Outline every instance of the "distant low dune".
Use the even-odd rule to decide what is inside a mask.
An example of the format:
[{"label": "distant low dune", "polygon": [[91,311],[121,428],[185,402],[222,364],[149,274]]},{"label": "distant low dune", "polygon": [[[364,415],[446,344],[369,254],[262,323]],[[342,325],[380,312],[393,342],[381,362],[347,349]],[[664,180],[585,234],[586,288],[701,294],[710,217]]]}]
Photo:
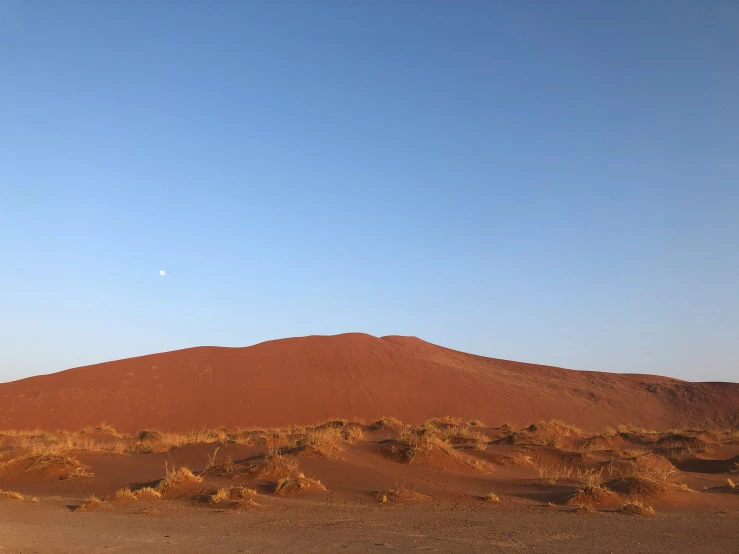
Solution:
[{"label": "distant low dune", "polygon": [[658,429],[715,422],[736,423],[739,418],[739,383],[692,383],[663,377],[580,371],[480,357],[440,347],[413,337],[390,336],[381,338],[354,333],[334,336],[314,336],[271,341],[244,348],[199,347],[98,364],[0,385],[0,428],[76,429],[106,421],[124,433],[149,428],[173,431],[231,426],[279,426],[310,423],[336,417],[371,420],[387,414],[412,423],[448,414],[487,421],[488,425],[556,418],[590,429],[625,423]]}]

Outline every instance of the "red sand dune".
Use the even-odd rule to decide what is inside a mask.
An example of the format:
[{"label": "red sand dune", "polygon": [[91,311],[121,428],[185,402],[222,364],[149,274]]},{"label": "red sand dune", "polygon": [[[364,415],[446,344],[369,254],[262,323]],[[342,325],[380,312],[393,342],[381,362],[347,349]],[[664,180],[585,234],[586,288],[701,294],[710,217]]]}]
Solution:
[{"label": "red sand dune", "polygon": [[739,383],[691,383],[663,377],[579,371],[487,358],[443,348],[412,337],[375,337],[359,333],[334,336],[315,336],[277,340],[243,348],[199,347],[77,368],[0,385],[0,428],[74,429],[106,421],[122,431],[133,432],[141,429],[184,430],[223,426],[278,426],[313,423],[327,418],[370,419],[389,414],[407,422],[418,422],[431,417],[449,415],[481,419],[488,424],[525,423],[557,417],[590,430],[624,422],[658,429],[706,422],[736,422],[739,418]]}]

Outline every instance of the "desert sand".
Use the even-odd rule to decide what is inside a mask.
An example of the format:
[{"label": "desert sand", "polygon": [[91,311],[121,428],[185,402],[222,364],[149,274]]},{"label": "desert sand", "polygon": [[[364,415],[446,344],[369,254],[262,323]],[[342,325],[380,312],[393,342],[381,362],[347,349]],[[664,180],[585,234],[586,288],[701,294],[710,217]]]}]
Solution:
[{"label": "desert sand", "polygon": [[739,545],[739,385],[728,383],[690,383],[662,377],[584,372],[484,358],[442,348],[414,338],[353,335],[279,340],[241,349],[198,348],[106,363],[0,385],[0,553],[11,552],[380,552],[736,552]]},{"label": "desert sand", "polygon": [[411,337],[377,337],[357,333],[334,336],[315,336],[272,341],[245,348],[199,347],[77,368],[0,385],[0,428],[76,429],[106,421],[122,432],[133,432],[149,427],[173,432],[222,426],[268,426],[305,425],[332,418],[372,420],[388,414],[412,424],[448,414],[465,418],[480,418],[491,424],[558,418],[590,430],[626,423],[660,429],[702,423],[736,422],[739,415],[739,383],[691,383],[663,377],[580,371],[487,358],[454,351]]}]

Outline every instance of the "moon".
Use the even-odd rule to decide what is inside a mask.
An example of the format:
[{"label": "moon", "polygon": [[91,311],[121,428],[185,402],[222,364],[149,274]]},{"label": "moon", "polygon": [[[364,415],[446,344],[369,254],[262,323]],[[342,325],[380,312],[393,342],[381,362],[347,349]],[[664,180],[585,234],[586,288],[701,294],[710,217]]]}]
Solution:
[{"label": "moon", "polygon": [[160,270],[159,273],[160,276],[163,277],[167,274],[166,273],[164,270]]}]

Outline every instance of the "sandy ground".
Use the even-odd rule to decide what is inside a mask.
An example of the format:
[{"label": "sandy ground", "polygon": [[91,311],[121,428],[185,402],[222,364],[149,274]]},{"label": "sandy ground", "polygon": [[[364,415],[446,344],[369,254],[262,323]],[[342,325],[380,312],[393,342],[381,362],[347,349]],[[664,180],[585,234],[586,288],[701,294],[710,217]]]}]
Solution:
[{"label": "sandy ground", "polygon": [[0,553],[22,553],[175,552],[179,554],[202,553],[311,552],[531,552],[677,552],[736,553],[739,546],[739,502],[732,507],[718,510],[674,509],[648,517],[627,516],[608,511],[578,513],[564,507],[479,506],[472,508],[408,506],[362,506],[351,503],[330,503],[288,499],[280,509],[234,513],[172,505],[163,508],[138,505],[121,512],[74,513],[66,507],[73,499],[53,498],[37,503],[0,502]]},{"label": "sandy ground", "polygon": [[[442,420],[409,427],[392,422],[383,428],[337,421],[292,430],[209,431],[190,436],[123,436],[110,429],[54,434],[0,434],[0,553],[151,552],[197,553],[426,551],[433,552],[739,552],[739,435],[736,430],[686,431],[682,434],[620,429],[592,436],[557,421],[517,429],[484,427]],[[655,509],[655,514],[627,515],[617,510],[633,499]],[[285,482],[306,486],[281,489]],[[175,467],[189,476],[183,481]]]},{"label": "sandy ground", "polygon": [[663,377],[579,371],[482,357],[454,351],[411,337],[377,337],[356,333],[334,336],[317,336],[276,340],[244,348],[200,347],[105,363],[0,384],[0,429],[79,429],[105,421],[124,433],[154,428],[165,431],[187,431],[201,428],[305,425],[332,418],[373,420],[389,414],[411,424],[446,415],[481,420],[491,425],[514,424],[556,418],[593,430],[625,423],[658,429],[710,424],[729,425],[739,423],[739,383],[691,383]]}]

